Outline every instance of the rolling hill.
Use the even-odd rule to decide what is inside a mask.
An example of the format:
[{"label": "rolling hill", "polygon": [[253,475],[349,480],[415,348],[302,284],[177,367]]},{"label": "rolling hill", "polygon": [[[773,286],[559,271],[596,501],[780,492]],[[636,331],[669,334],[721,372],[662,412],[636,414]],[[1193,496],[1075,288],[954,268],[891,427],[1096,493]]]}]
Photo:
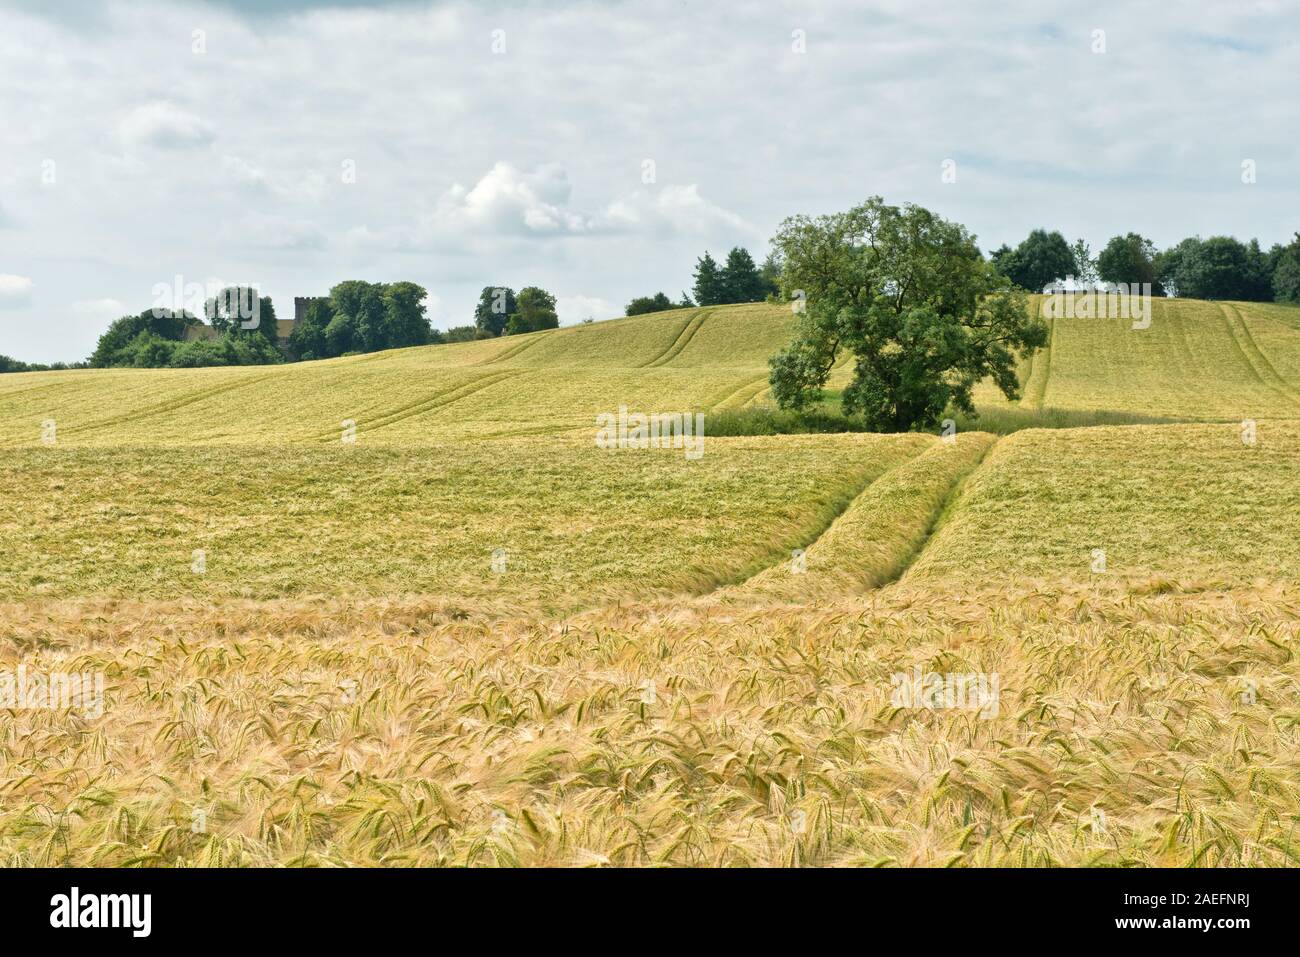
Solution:
[{"label": "rolling hill", "polygon": [[[0,441],[9,448],[0,471],[0,542],[11,558],[0,571],[0,594],[10,597],[95,595],[269,597],[320,594],[426,594],[510,600],[563,594],[559,607],[586,606],[615,594],[699,593],[740,580],[809,546],[810,573],[787,597],[825,592],[824,555],[848,593],[895,578],[926,543],[913,574],[1087,576],[1092,549],[1112,545],[1110,573],[1241,575],[1298,570],[1291,464],[1298,453],[1287,418],[1300,418],[1300,325],[1281,307],[1161,300],[1146,330],[1121,319],[1056,319],[1049,348],[1024,365],[1024,399],[1014,404],[981,388],[980,406],[993,428],[1019,415],[1025,424],[1063,412],[1086,424],[1092,415],[1212,422],[1218,425],[1024,431],[1002,439],[959,496],[941,446],[918,461],[920,484],[890,470],[924,450],[933,437],[840,435],[710,438],[702,461],[688,461],[680,450],[594,449],[595,417],[623,406],[637,413],[702,411],[709,415],[765,401],[767,359],[791,335],[790,311],[774,304],[681,310],[521,336],[276,367],[28,373],[0,377]],[[860,528],[846,549],[816,539],[857,494],[867,496],[844,517],[918,508],[901,526]],[[514,555],[509,575],[485,574],[489,555],[499,547]],[[1256,448],[1240,441],[1243,419],[1261,422]],[[208,556],[209,572],[188,572],[195,549]],[[55,421],[56,443],[41,444],[41,423]],[[947,509],[942,536],[927,541],[940,509]],[[1131,526],[1138,514],[1160,523],[1158,532]],[[355,444],[343,442],[344,426],[355,423]],[[863,549],[880,553],[858,572]],[[831,385],[849,374],[842,362]]]},{"label": "rolling hill", "polygon": [[[710,436],[709,416],[766,403],[767,359],[791,334],[790,312],[771,304],[682,310],[522,336],[277,367],[27,373],[0,377],[0,674],[70,671],[104,677],[103,710],[0,708],[0,863],[11,865],[921,865],[1296,866],[1300,763],[1293,743],[1300,672],[1300,309],[1178,300],[1157,302],[1149,329],[1118,320],[1055,319],[1049,349],[1023,364],[1024,398],[1013,404],[981,386],[980,413],[954,436],[845,434]],[[698,460],[678,449],[597,448],[595,416],[623,407],[639,413],[703,411],[707,442]],[[995,677],[1001,691],[980,710],[899,704],[896,677],[914,672]]]},{"label": "rolling hill", "polygon": [[[172,370],[87,370],[0,376],[0,446],[41,445],[41,422],[55,420],[59,445],[328,444],[338,440],[344,420],[353,420],[363,441],[401,444],[536,435],[581,436],[591,431],[595,416],[623,405],[643,412],[718,411],[766,401],[768,360],[790,336],[793,319],[787,307],[760,304],[667,312],[500,339],[417,348],[285,366]],[[1025,365],[1023,401],[1009,404],[992,387],[982,386],[977,398],[992,420],[1018,415],[1017,427],[1050,423],[1050,411],[1070,413],[1074,424],[1106,423],[1105,414],[1152,420],[1232,421],[1300,417],[1300,325],[1285,306],[1157,300],[1150,328],[1135,331],[1127,319],[1059,319],[1054,322],[1050,348]],[[848,381],[846,361],[832,378],[832,388]]]}]

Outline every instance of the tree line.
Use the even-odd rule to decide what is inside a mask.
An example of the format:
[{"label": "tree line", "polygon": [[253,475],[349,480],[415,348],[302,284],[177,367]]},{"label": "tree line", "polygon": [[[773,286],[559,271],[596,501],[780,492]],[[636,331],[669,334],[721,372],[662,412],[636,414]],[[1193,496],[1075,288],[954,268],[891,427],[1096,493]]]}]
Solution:
[{"label": "tree line", "polygon": [[513,288],[505,286],[487,286],[482,289],[479,300],[475,308],[473,325],[454,327],[442,334],[444,341],[453,342],[509,336],[555,328],[559,325],[555,296],[540,287],[532,286],[524,287],[516,294]]},{"label": "tree line", "polygon": [[792,342],[770,361],[772,394],[780,407],[800,415],[819,408],[830,373],[846,349],[854,356],[852,378],[841,394],[842,410],[874,431],[891,432],[934,428],[946,413],[975,414],[973,387],[988,379],[1011,401],[1022,394],[1015,365],[1045,345],[1048,326],[1028,308],[1026,291],[1037,292],[1070,276],[1085,283],[1151,283],[1152,293],[1201,299],[1300,302],[1300,232],[1291,243],[1263,250],[1255,239],[1246,244],[1230,237],[1190,238],[1162,251],[1136,232],[1113,237],[1095,258],[1084,240],[1069,244],[1060,233],[1037,228],[1014,249],[1004,245],[985,258],[967,229],[916,205],[890,206],[877,196],[844,213],[817,217],[798,216],[785,220],[771,243],[780,261],[783,295],[803,300]]},{"label": "tree line", "polygon": [[423,304],[428,295],[424,287],[412,282],[374,283],[358,280],[340,282],[331,289],[328,298],[314,299],[307,307],[303,319],[295,324],[288,341],[291,353],[298,359],[307,360],[430,344],[441,341],[441,337],[432,329]]},{"label": "tree line", "polygon": [[748,250],[743,247],[734,247],[728,254],[724,264],[719,265],[707,250],[697,260],[694,271],[693,300],[683,291],[680,301],[673,303],[662,291],[653,295],[634,298],[625,308],[625,315],[631,316],[688,307],[757,302],[778,297],[781,271],[777,254],[769,255],[761,268],[757,266]]},{"label": "tree line", "polygon": [[1197,299],[1300,303],[1300,233],[1287,245],[1275,244],[1266,252],[1255,238],[1246,243],[1229,236],[1190,237],[1162,251],[1150,240],[1134,232],[1113,237],[1094,259],[1085,240],[1068,243],[1059,231],[1034,230],[1014,249],[1004,245],[989,254],[992,265],[1015,284],[1032,292],[1041,292],[1048,284],[1071,277],[1085,283],[1100,281],[1105,283],[1150,284],[1153,295],[1169,295]]},{"label": "tree line", "polygon": [[49,371],[88,368],[89,362],[75,362],[69,363],[65,362],[45,363],[30,363],[15,359],[6,355],[0,354],[0,374],[14,372],[24,372]]},{"label": "tree line", "polygon": [[[280,348],[274,305],[269,297],[258,297],[259,321],[250,329],[240,319],[257,292],[249,287],[228,287],[205,302],[204,313],[216,336],[187,339],[189,327],[202,326],[203,320],[183,309],[152,309],[113,320],[86,363],[29,364],[0,354],[0,373],[86,367],[182,367],[265,364],[332,357],[395,348],[514,335],[559,327],[555,296],[539,287],[484,286],[472,322],[443,332],[433,329],[425,312],[426,289],[413,282],[375,283],[352,279],[333,286],[328,297],[314,300],[288,337],[287,349]],[[1275,244],[1266,251],[1255,238],[1246,243],[1229,236],[1190,237],[1164,250],[1134,231],[1113,237],[1095,258],[1084,239],[1069,243],[1060,232],[1035,229],[1014,249],[1004,244],[986,257],[991,269],[1015,286],[1035,292],[1069,276],[1086,283],[1150,284],[1153,294],[1202,299],[1300,303],[1300,231],[1287,245]],[[695,262],[693,298],[684,292],[676,303],[662,292],[633,299],[625,308],[628,316],[680,308],[783,299],[793,293],[786,266],[790,251],[782,234],[760,268],[744,247],[734,247],[720,266],[707,250]]]},{"label": "tree line", "polygon": [[[259,297],[252,287],[229,286],[205,301],[203,312],[208,325],[217,333],[211,338],[188,338],[191,329],[205,327],[204,321],[186,309],[155,308],[114,320],[100,338],[87,364],[97,368],[130,367],[141,368],[255,365],[324,358],[441,342],[444,337],[431,327],[425,311],[426,289],[412,282],[376,283],[350,279],[331,288],[329,296],[314,300],[290,334],[285,352],[279,347],[277,315],[271,297]],[[256,323],[244,318],[256,315]]]}]

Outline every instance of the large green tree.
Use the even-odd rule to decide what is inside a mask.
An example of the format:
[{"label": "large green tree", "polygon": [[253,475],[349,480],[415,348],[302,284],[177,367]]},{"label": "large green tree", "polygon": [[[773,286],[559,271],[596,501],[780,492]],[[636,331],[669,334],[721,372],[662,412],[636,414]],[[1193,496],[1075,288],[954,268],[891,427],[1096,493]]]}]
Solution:
[{"label": "large green tree", "polygon": [[329,355],[325,332],[333,318],[333,308],[328,298],[314,298],[306,307],[304,318],[296,323],[289,337],[289,348],[295,357],[305,360],[323,358]]},{"label": "large green tree", "polygon": [[1279,302],[1300,303],[1300,233],[1296,233],[1293,242],[1279,251],[1272,278],[1272,287],[1275,300]]},{"label": "large green tree", "polygon": [[1188,238],[1161,254],[1158,261],[1161,281],[1181,297],[1214,300],[1267,300],[1273,298],[1273,285],[1268,254],[1264,253],[1254,239],[1247,245],[1232,237],[1217,236],[1202,240],[1198,237]]},{"label": "large green tree", "polygon": [[384,324],[386,311],[382,299],[382,285],[361,280],[348,280],[336,284],[329,292],[335,315],[325,333],[331,356],[351,351],[367,352],[385,348]]},{"label": "large green tree", "polygon": [[760,269],[760,274],[764,287],[764,299],[768,295],[774,295],[779,293],[782,268],[779,256],[775,251],[770,251]]},{"label": "large green tree", "polygon": [[1163,295],[1157,272],[1157,253],[1153,243],[1139,234],[1131,232],[1125,235],[1113,237],[1097,257],[1097,270],[1099,278],[1105,282],[1141,285],[1146,282],[1152,285],[1153,294]]},{"label": "large green tree", "polygon": [[433,332],[425,311],[424,302],[428,292],[421,286],[412,282],[400,281],[387,284],[382,287],[381,298],[384,307],[383,334],[384,344],[381,348],[398,348],[428,344],[433,340]]},{"label": "large green tree", "polygon": [[707,250],[698,260],[694,274],[694,284],[693,289],[695,300],[700,306],[718,305],[725,302],[725,291],[721,271]]},{"label": "large green tree", "polygon": [[1035,229],[1014,251],[1003,247],[992,254],[992,260],[996,268],[1014,283],[1024,289],[1037,293],[1050,284],[1074,274],[1076,269],[1074,252],[1060,232]]},{"label": "large green tree", "polygon": [[804,408],[817,400],[842,349],[855,357],[854,378],[842,395],[845,412],[863,416],[870,429],[893,432],[933,427],[949,405],[973,415],[972,389],[979,381],[990,377],[1008,398],[1018,398],[1017,357],[1029,354],[1046,343],[1047,324],[1030,315],[1025,297],[983,259],[973,237],[962,227],[915,205],[891,206],[875,196],[847,212],[813,219],[802,215],[785,221],[773,241],[783,263],[783,289],[803,289],[807,301],[792,344],[770,361],[773,395],[782,407]]},{"label": "large green tree", "polygon": [[651,296],[643,296],[635,298],[628,304],[625,310],[625,316],[633,316],[680,308],[675,304],[661,291]]},{"label": "large green tree", "polygon": [[[124,316],[112,322],[106,332],[100,336],[95,350],[89,360],[91,367],[133,366],[162,356],[167,348],[157,345],[157,341],[179,342],[183,340],[188,327],[203,324],[195,316],[183,310],[150,309],[135,315]],[[136,340],[148,339],[144,346]]]},{"label": "large green tree", "polygon": [[522,289],[517,298],[517,311],[509,317],[505,332],[506,336],[559,327],[555,297],[540,287],[529,286]]},{"label": "large green tree", "polygon": [[734,247],[729,253],[720,275],[722,303],[745,303],[761,301],[767,295],[767,287],[749,252],[742,247]]},{"label": "large green tree", "polygon": [[274,345],[278,336],[277,319],[271,297],[258,297],[258,289],[245,286],[230,286],[222,289],[205,303],[205,318],[221,335],[260,335]]},{"label": "large green tree", "polygon": [[299,358],[321,358],[337,356],[349,352],[366,352],[425,344],[434,340],[434,334],[425,311],[426,290],[418,284],[409,282],[375,283],[358,280],[340,282],[332,288],[327,302],[315,301],[308,306],[304,320],[296,325],[289,341],[292,349]]},{"label": "large green tree", "polygon": [[1272,251],[1266,252],[1262,250],[1257,239],[1252,238],[1245,246],[1246,267],[1243,276],[1243,288],[1241,298],[1247,301],[1272,301],[1274,297],[1273,288],[1273,275],[1282,249],[1275,245]]},{"label": "large green tree", "polygon": [[515,293],[513,289],[503,286],[489,286],[482,289],[479,301],[475,308],[474,323],[481,338],[497,337],[503,334],[510,316],[518,311]]},{"label": "large green tree", "polygon": [[1098,277],[1098,260],[1092,257],[1089,245],[1083,238],[1079,238],[1072,244],[1071,249],[1073,260],[1073,276],[1082,283],[1094,283]]}]

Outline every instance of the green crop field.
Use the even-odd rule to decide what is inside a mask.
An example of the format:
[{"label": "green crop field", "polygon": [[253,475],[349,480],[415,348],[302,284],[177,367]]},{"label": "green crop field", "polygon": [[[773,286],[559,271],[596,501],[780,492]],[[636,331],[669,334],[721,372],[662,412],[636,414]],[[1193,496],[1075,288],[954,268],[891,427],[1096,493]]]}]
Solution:
[{"label": "green crop field", "polygon": [[[711,417],[768,407],[768,361],[793,331],[790,307],[765,304],[686,309],[519,336],[278,366],[20,373],[0,377],[0,672],[101,674],[103,709],[0,709],[0,864],[56,865],[752,864],[1294,866],[1300,863],[1300,664],[1300,310],[1261,304],[1158,300],[1146,329],[1120,319],[1053,318],[1049,347],[1021,365],[1023,398],[1008,402],[986,383],[977,390],[978,419],[957,415],[957,435],[713,435]],[[703,449],[600,447],[597,418],[619,412],[704,415]],[[912,671],[997,677],[997,706],[937,708],[897,699],[898,677]],[[845,361],[831,375],[830,410],[849,377]]]},{"label": "green crop field", "polygon": [[[592,442],[531,440],[370,448],[360,444],[276,449],[243,446],[160,448],[15,450],[0,464],[0,589],[8,600],[46,596],[249,597],[436,594],[457,599],[534,600],[567,608],[591,604],[599,596],[648,598],[665,590],[698,592],[742,578],[813,540],[865,485],[936,441],[927,435],[850,435],[715,439],[699,460],[688,460],[681,450],[596,449]],[[505,571],[494,573],[491,562],[495,551],[504,550]],[[194,550],[203,551],[203,573],[192,571]]]}]

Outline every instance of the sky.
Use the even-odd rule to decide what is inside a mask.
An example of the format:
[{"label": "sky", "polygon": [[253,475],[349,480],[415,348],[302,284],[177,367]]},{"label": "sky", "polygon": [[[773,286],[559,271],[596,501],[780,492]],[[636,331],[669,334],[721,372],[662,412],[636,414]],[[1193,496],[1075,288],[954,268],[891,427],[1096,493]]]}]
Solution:
[{"label": "sky", "polygon": [[0,1],[0,353],[33,362],[84,360],[112,318],[155,306],[162,287],[255,284],[290,318],[293,296],[322,295],[340,280],[415,281],[429,290],[428,313],[438,329],[469,323],[481,287],[539,285],[556,295],[562,324],[617,316],[633,296],[688,291],[697,257],[745,245],[758,261],[785,216],[842,211],[872,196],[919,204],[968,227],[986,251],[1044,226],[1100,248],[1110,236],[1136,230],[1164,247],[1192,234],[1286,243],[1300,227],[1300,93],[1300,4],[1253,0],[1162,2],[709,2],[184,2]]}]

